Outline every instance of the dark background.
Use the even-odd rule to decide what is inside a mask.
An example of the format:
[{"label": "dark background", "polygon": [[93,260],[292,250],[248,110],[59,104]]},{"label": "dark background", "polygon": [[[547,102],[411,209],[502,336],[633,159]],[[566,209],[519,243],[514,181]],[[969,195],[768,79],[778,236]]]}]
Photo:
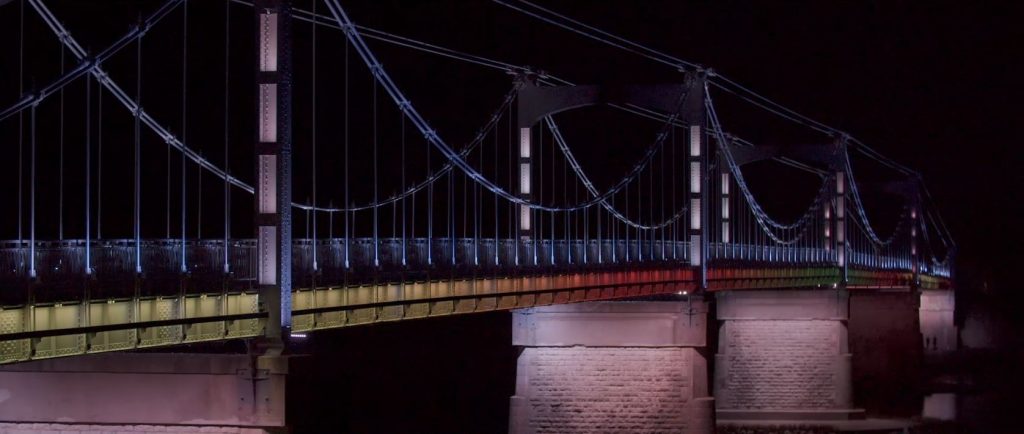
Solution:
[{"label": "dark background", "polygon": [[[1021,298],[1015,279],[1021,259],[1021,140],[1022,12],[1019,2],[920,2],[898,1],[824,2],[555,1],[542,4],[592,25],[715,70],[799,112],[851,134],[890,157],[921,172],[958,245],[958,284],[967,307],[981,293],[997,297],[1003,309],[1013,309]],[[485,426],[501,432],[514,372],[514,350],[509,347],[507,313],[358,328],[318,335],[306,345],[319,356],[295,363],[335,371],[336,376],[295,380],[339,399],[342,409],[325,426],[357,432],[392,432],[419,425],[425,431],[455,431]],[[681,79],[672,69],[583,38],[487,1],[344,1],[350,17],[359,24],[516,64],[533,66],[578,83],[669,82]],[[223,166],[225,66],[229,67],[228,167],[243,180],[252,180],[252,11],[247,5],[231,4],[231,47],[224,53],[224,2],[191,1],[189,14],[186,142]],[[470,139],[511,86],[510,75],[369,41],[385,67],[425,117],[455,147]],[[612,184],[655,134],[659,125],[595,107],[559,117],[571,145],[600,187]],[[322,29],[317,32],[318,203],[342,203],[341,163],[344,42],[338,31]],[[181,132],[181,10],[171,14],[145,37],[142,105],[175,133]],[[104,237],[130,237],[132,117],[107,96],[104,103]],[[169,156],[161,140],[144,130],[144,237],[179,236],[179,156]],[[128,30],[139,15],[153,11],[157,1],[46,1],[84,46],[97,50]],[[369,73],[351,54],[352,201],[370,201],[368,184],[372,176],[372,89]],[[296,200],[310,197],[311,126],[311,37],[308,23],[295,22]],[[65,98],[65,231],[68,237],[81,237],[84,84],[69,85]],[[401,187],[395,172],[404,166],[411,181],[426,173],[424,142],[409,132],[407,163],[398,161],[400,126],[394,106],[379,94],[379,155],[383,197]],[[715,93],[726,128],[757,143],[817,143],[827,139]],[[59,107],[53,98],[39,107],[40,180],[39,237],[56,239],[57,168]],[[188,166],[188,237],[221,237],[222,217],[220,181]],[[60,45],[32,10],[26,12],[25,87],[41,86],[56,77],[60,67]],[[17,239],[17,120],[0,122],[0,183],[0,238]],[[752,174],[763,201],[783,215],[797,213],[817,188],[799,174],[766,171],[760,178]],[[0,8],[0,107],[18,100],[18,0]],[[128,94],[135,92],[135,47],[131,45],[106,65]],[[232,194],[233,236],[251,236],[249,195]],[[888,171],[864,162],[865,177],[890,178]],[[171,167],[170,213],[165,205],[167,165]],[[877,216],[881,233],[889,232],[884,215]],[[508,149],[504,129],[497,150]],[[869,208],[885,209],[885,203],[868,203]]]},{"label": "dark background", "polygon": [[[950,2],[553,2],[548,6],[596,26],[717,71],[808,116],[848,132],[892,158],[920,171],[958,244],[961,285],[1013,292],[1013,266],[1021,260],[1016,187],[1022,183],[1017,167],[1024,157],[1017,147],[1021,72],[1019,6],[1012,2],[966,4]],[[351,19],[363,25],[520,65],[528,65],[579,83],[670,82],[681,78],[669,68],[556,28],[491,2],[433,1],[346,1]],[[228,168],[243,180],[251,180],[252,19],[249,6],[231,4],[232,44],[224,55],[224,2],[191,2],[189,18],[186,142],[223,167],[225,66],[229,66]],[[511,85],[511,77],[499,72],[371,41],[370,46],[413,103],[454,148],[474,136]],[[657,131],[658,125],[602,107],[562,115],[563,131],[600,188],[616,180]],[[343,203],[341,124],[345,44],[338,31],[322,28],[318,33],[318,204]],[[149,114],[181,136],[182,26],[180,7],[146,35],[143,47],[142,102]],[[106,95],[104,123],[104,237],[130,237],[132,116]],[[168,156],[163,142],[143,127],[143,233],[144,237],[180,236],[180,156]],[[86,48],[104,47],[159,3],[151,1],[51,1],[47,3]],[[365,67],[350,53],[351,200],[359,204],[370,200],[373,87]],[[65,232],[68,237],[82,237],[84,86],[80,80],[65,90]],[[310,29],[308,23],[295,21],[295,199],[311,198],[310,155],[311,107]],[[38,238],[56,239],[58,97],[39,105]],[[725,128],[756,143],[820,143],[829,139],[716,93]],[[200,200],[198,168],[188,164],[187,237],[222,237],[221,181],[207,174]],[[59,43],[30,9],[26,15],[25,90],[48,84],[60,69]],[[754,185],[766,205],[784,216],[800,212],[817,186],[779,168]],[[380,198],[397,190],[399,115],[381,91],[378,96]],[[0,99],[7,105],[18,99],[18,0],[0,9],[4,62],[0,63]],[[135,94],[135,46],[131,45],[105,66],[130,96]],[[408,128],[407,183],[421,178],[426,171],[424,142]],[[232,196],[233,236],[249,236],[250,195],[235,190]],[[0,139],[7,150],[17,149],[17,119],[0,124]],[[17,238],[17,212],[3,214],[3,238]],[[17,186],[17,160],[12,152],[3,173],[5,185]],[[893,177],[892,173],[867,163],[856,169],[866,177]],[[16,207],[16,188],[4,189],[4,203]],[[883,235],[889,231],[885,212],[873,217]],[[24,175],[27,183],[28,116],[26,112]],[[167,166],[171,173],[170,210],[166,209]],[[92,147],[97,145],[99,124],[93,123]],[[299,236],[306,223],[300,214],[296,227]],[[885,209],[885,198],[867,205]],[[311,3],[299,0],[295,6],[308,9]],[[440,158],[434,151],[432,167],[438,167]]]}]

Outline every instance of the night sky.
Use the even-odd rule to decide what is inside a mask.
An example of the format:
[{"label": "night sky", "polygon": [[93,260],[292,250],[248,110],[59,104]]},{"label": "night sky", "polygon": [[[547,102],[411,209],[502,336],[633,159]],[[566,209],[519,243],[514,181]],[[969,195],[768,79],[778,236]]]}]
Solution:
[{"label": "night sky", "polygon": [[[884,154],[921,172],[959,245],[960,270],[967,285],[988,285],[1015,292],[1011,277],[1022,256],[1016,245],[1024,234],[1017,221],[1022,212],[1015,189],[1022,184],[1023,151],[1019,149],[1022,87],[1017,81],[1024,71],[1019,42],[1024,39],[1021,5],[1012,2],[652,2],[544,2],[546,6],[594,26],[695,63],[705,65],[805,115],[852,134]],[[671,80],[674,72],[643,58],[605,46],[489,2],[426,2],[411,8],[401,2],[353,3],[352,18],[366,25],[515,63],[535,66],[578,82],[650,81]],[[741,108],[722,116],[726,127],[758,143],[808,139],[792,132],[788,124],[761,112]],[[715,95],[723,105],[730,102],[727,97]]]},{"label": "night sky", "polygon": [[[1017,149],[1020,86],[1012,80],[1021,75],[1019,6],[1013,3],[969,4],[946,2],[797,2],[554,2],[546,6],[603,29],[717,71],[801,113],[854,135],[888,156],[921,172],[959,245],[962,286],[984,286],[1011,291],[1012,266],[1022,258],[1014,242],[1022,238],[1015,190],[1022,178],[1016,169],[1024,154]],[[491,2],[429,1],[345,1],[350,17],[358,24],[519,65],[527,65],[579,83],[665,83],[681,78],[670,68],[561,30]],[[232,4],[232,46],[225,57],[223,2],[192,2],[189,13],[187,142],[221,165],[224,157],[224,67],[229,66],[231,168],[241,179],[251,179],[251,156],[246,153],[252,125],[252,22],[249,6]],[[417,107],[451,145],[459,147],[473,136],[511,86],[511,76],[496,71],[370,41],[380,60]],[[600,188],[616,179],[657,131],[657,124],[600,107],[562,114],[563,131]],[[318,203],[343,203],[340,113],[345,44],[337,30],[318,31]],[[176,134],[181,131],[181,9],[168,16],[144,39],[143,106]],[[132,118],[107,95],[104,119],[107,238],[130,236]],[[180,159],[144,128],[144,237],[164,237],[169,213],[172,236],[180,236]],[[152,1],[49,1],[49,5],[85,47],[104,47],[159,3]],[[352,202],[371,200],[366,182],[371,179],[372,87],[367,70],[352,54],[350,71]],[[311,37],[308,23],[295,22],[296,200],[310,198]],[[84,123],[84,85],[79,81],[66,89],[65,136],[66,146],[65,189],[65,230],[69,237],[82,237],[81,194]],[[725,128],[758,144],[825,143],[828,139],[717,93]],[[39,237],[54,238],[58,104],[53,98],[39,107],[40,174]],[[773,167],[761,182],[755,166],[750,175],[766,206],[784,216],[799,212],[815,189],[814,180]],[[26,88],[50,82],[59,70],[59,44],[30,9],[26,17]],[[204,175],[202,228],[198,228],[199,179],[195,165],[188,165],[188,236],[221,237],[222,191],[216,178]],[[402,187],[390,177],[398,167],[398,113],[381,91],[378,102],[381,198]],[[4,61],[0,66],[0,100],[8,104],[17,99],[18,0],[0,9]],[[108,62],[107,69],[130,95],[135,91],[135,46],[131,45]],[[407,124],[409,183],[425,174],[424,145]],[[235,190],[232,203],[234,236],[248,236],[251,198]],[[15,150],[18,123],[11,118],[0,126],[5,149]],[[16,238],[16,213],[4,213],[4,238]],[[888,179],[894,174],[865,163],[861,176]],[[16,186],[16,160],[8,157],[5,182]],[[171,213],[166,208],[167,162],[171,162]],[[5,190],[4,203],[16,204],[16,189]],[[879,231],[886,234],[886,213],[878,213]],[[888,211],[884,198],[868,206]],[[309,10],[311,3],[300,1],[295,6]],[[306,225],[299,217],[298,236]]]},{"label": "night sky", "polygon": [[[1016,297],[1015,273],[1024,256],[1019,187],[1023,185],[1021,140],[1024,15],[1019,2],[775,1],[554,1],[541,4],[615,34],[715,70],[807,116],[852,134],[887,156],[920,171],[959,246],[958,271],[962,290],[989,290]],[[489,1],[373,1],[342,1],[355,23],[518,65],[528,65],[578,83],[665,83],[682,79],[670,68],[553,27]],[[188,131],[185,141],[221,165],[224,160],[224,67],[229,66],[230,117],[228,122],[231,172],[251,181],[253,21],[249,6],[231,4],[231,54],[224,55],[224,2],[192,0],[189,7]],[[456,148],[473,136],[511,86],[512,78],[504,73],[369,41],[387,70],[429,122]],[[658,125],[601,107],[559,116],[583,167],[594,176],[599,188],[614,182],[657,132]],[[323,28],[317,32],[318,172],[318,203],[342,203],[341,112],[345,46],[340,32]],[[178,9],[151,31],[144,41],[143,106],[176,133],[181,130],[181,13]],[[130,237],[132,118],[108,96],[105,105],[105,236]],[[83,45],[97,50],[128,30],[139,15],[150,13],[159,1],[46,1]],[[169,223],[172,237],[178,235],[180,158],[166,158],[164,144],[145,131],[144,235],[162,238]],[[311,55],[309,23],[295,22],[296,200],[311,196],[310,155]],[[372,89],[369,73],[353,54],[351,68],[353,202],[370,200]],[[825,143],[828,139],[719,94],[715,94],[725,128],[757,143]],[[84,86],[79,80],[66,93],[66,214],[65,232],[80,238]],[[50,82],[59,70],[59,43],[30,9],[26,14],[26,88]],[[0,194],[0,239],[16,238],[17,121],[0,122],[0,182],[7,186]],[[0,7],[0,107],[18,100],[18,0]],[[785,215],[807,203],[817,186],[797,173],[751,174],[769,207]],[[398,188],[399,113],[380,93],[379,98],[381,197]],[[52,100],[40,107],[40,164],[56,168],[58,107]],[[203,176],[203,237],[221,237],[221,184],[213,176]],[[57,181],[51,176],[41,177],[40,238],[55,238]],[[131,45],[107,64],[112,76],[132,95],[135,88],[135,45]],[[236,190],[232,197],[234,236],[251,236],[251,198]],[[407,125],[409,180],[418,180],[426,172],[424,144]],[[196,168],[188,167],[188,237],[198,229]],[[504,313],[472,319],[484,339],[503,335]],[[455,379],[445,394],[471,390],[484,396],[507,397],[511,378],[491,394]],[[887,180],[893,173],[864,162],[864,176]],[[171,220],[166,222],[166,164],[171,163]],[[508,373],[508,355],[493,342],[489,353]],[[457,334],[441,346],[454,351],[467,336]],[[454,333],[463,326],[446,319],[436,330]],[[371,338],[348,330],[342,341]],[[461,367],[469,373],[487,376],[486,368]],[[889,233],[883,216],[879,215],[880,233]],[[399,332],[363,332],[395,338]],[[298,1],[295,6],[310,9],[310,1]],[[320,220],[322,238],[329,223]],[[508,149],[503,137],[497,150]]]}]

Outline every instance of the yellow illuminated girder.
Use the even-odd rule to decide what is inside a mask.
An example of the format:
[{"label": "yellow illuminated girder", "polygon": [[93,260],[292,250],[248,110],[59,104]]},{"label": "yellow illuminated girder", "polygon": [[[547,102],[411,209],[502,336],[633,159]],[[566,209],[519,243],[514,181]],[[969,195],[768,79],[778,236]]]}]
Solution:
[{"label": "yellow illuminated girder", "polygon": [[[160,297],[133,299],[113,299],[98,301],[25,306],[11,309],[0,309],[0,363],[93,353],[257,336],[262,334],[264,319],[259,317],[256,294],[239,293],[235,294],[209,294],[180,297]],[[9,339],[24,334],[36,334],[41,336],[16,339]]]},{"label": "yellow illuminated girder", "polygon": [[[346,287],[329,287],[296,290],[293,294],[293,333],[389,321],[597,300],[616,299],[697,290],[697,283],[692,268],[668,268],[563,274],[379,283]],[[260,312],[256,293],[217,293],[176,297],[101,300],[0,309],[0,363],[102,352],[262,336],[267,313]],[[840,274],[837,268],[712,268],[708,270],[708,291],[810,287],[832,287],[839,282]],[[911,286],[913,277],[910,273],[851,270],[848,288]],[[948,280],[922,276],[920,288],[948,287]]]}]

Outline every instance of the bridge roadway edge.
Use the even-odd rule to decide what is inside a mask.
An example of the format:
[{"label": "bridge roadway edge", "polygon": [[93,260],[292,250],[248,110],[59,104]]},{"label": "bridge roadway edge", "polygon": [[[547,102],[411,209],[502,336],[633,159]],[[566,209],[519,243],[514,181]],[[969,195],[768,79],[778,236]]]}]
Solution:
[{"label": "bridge roadway edge", "polygon": [[213,432],[245,434],[272,432],[285,425],[285,378],[288,371],[286,358],[227,354],[150,353],[109,353],[28,362],[5,366],[0,374],[0,432],[150,432],[157,430],[164,432]]},{"label": "bridge roadway edge", "polygon": [[[219,292],[162,296],[79,300],[22,306],[0,306],[0,364],[29,360],[148,347],[172,346],[186,343],[255,337],[262,333],[266,314],[259,311],[254,292]],[[294,294],[295,333],[315,330],[426,317],[553,304],[613,299],[696,290],[696,282],[690,269],[649,267],[633,270],[470,278],[405,282],[387,282],[349,287],[328,286],[314,289],[297,289]],[[805,287],[825,288],[837,283],[838,271],[833,267],[795,269],[775,268],[710,268],[708,274],[708,291]],[[851,289],[911,286],[912,274],[897,272],[851,272]],[[949,283],[937,279],[922,282],[922,287],[943,288]]]},{"label": "bridge roadway edge", "polygon": [[[281,365],[279,361],[273,364],[270,360],[251,359],[246,356],[207,355],[197,354],[148,354],[117,353],[113,354],[101,354],[70,358],[60,358],[23,363],[13,364],[0,369],[0,384],[18,386],[18,381],[9,381],[10,376],[23,375],[30,371],[43,372],[54,375],[47,380],[51,383],[50,389],[58,388],[62,390],[69,387],[74,397],[76,388],[75,381],[79,381],[91,385],[86,389],[90,391],[96,388],[97,381],[109,380],[116,371],[122,376],[112,378],[122,378],[109,383],[115,386],[111,387],[108,383],[103,383],[119,403],[133,393],[144,393],[138,390],[132,390],[113,393],[120,387],[131,387],[130,384],[142,384],[152,386],[153,381],[173,381],[174,387],[195,388],[209,392],[217,388],[221,391],[211,394],[222,398],[222,402],[244,402],[248,393],[256,393],[254,387],[269,378],[273,378],[280,381],[280,390],[283,390],[283,385],[286,378],[287,368]],[[846,321],[850,329],[849,333],[850,349],[847,354],[856,350],[857,328],[871,327],[869,323],[863,323],[858,326],[851,325],[858,320],[856,304],[860,301],[866,303],[861,311],[861,315],[870,315],[872,311],[876,313],[880,310],[886,310],[892,315],[902,315],[912,311],[918,306],[923,316],[928,309],[942,312],[953,307],[945,302],[941,303],[933,301],[919,304],[915,300],[917,296],[929,300],[937,297],[941,300],[951,299],[947,291],[939,290],[926,290],[918,291],[905,288],[892,289],[858,288],[847,291],[824,288],[809,289],[805,287],[801,289],[790,288],[786,289],[734,291],[718,291],[712,294],[708,294],[703,297],[724,298],[735,298],[739,294],[762,298],[776,296],[776,307],[782,306],[782,310],[777,309],[773,312],[760,312],[759,315],[765,317],[760,319],[792,316],[794,305],[796,313],[806,308],[800,300],[807,301],[807,299],[829,302],[825,303],[817,303],[818,308],[813,310],[829,310],[829,315],[802,319],[808,321]],[[670,347],[679,349],[694,348],[692,354],[687,351],[683,351],[677,354],[669,355],[671,359],[695,368],[698,368],[702,359],[706,377],[709,370],[714,372],[713,378],[717,381],[726,368],[720,364],[719,356],[708,357],[708,351],[701,348],[714,345],[715,330],[708,328],[706,332],[701,334],[689,333],[676,333],[662,334],[645,332],[631,333],[629,327],[609,327],[605,326],[600,328],[590,327],[589,335],[585,334],[574,337],[575,341],[570,342],[556,333],[540,334],[536,332],[544,327],[534,320],[532,325],[526,326],[519,320],[519,324],[515,325],[513,329],[521,332],[513,336],[513,344],[526,347],[543,348],[551,348],[570,351],[581,348],[601,349],[606,350],[613,348],[617,345],[629,348],[666,348]],[[555,314],[564,315],[568,312],[577,317],[584,315],[605,315],[597,321],[610,321],[615,324],[616,318],[606,318],[613,308],[605,308],[601,306],[638,306],[646,303],[673,305],[679,307],[670,309],[668,315],[676,315],[674,322],[678,323],[684,319],[688,321],[696,317],[692,315],[678,315],[682,312],[697,312],[702,318],[710,313],[720,316],[717,320],[722,321],[720,327],[727,328],[726,322],[738,319],[735,310],[731,313],[728,306],[721,314],[714,312],[719,310],[717,300],[711,306],[716,309],[710,309],[702,302],[697,302],[702,296],[691,297],[694,302],[689,307],[685,301],[677,302],[648,302],[626,301],[600,301],[584,303],[559,304],[514,310],[516,316],[523,312],[535,312],[534,318],[541,317],[540,312],[547,312],[550,316]],[[19,410],[17,406],[25,406],[25,397],[46,395],[45,388],[41,389],[34,387],[27,395],[23,387],[20,391],[9,387],[0,389],[6,389],[0,395],[6,394],[6,398],[0,401],[0,420],[10,421],[7,426],[0,425],[0,429],[12,426],[17,426],[32,432],[36,430],[44,432],[51,430],[54,423],[69,422],[69,420],[56,417],[48,418],[27,419],[20,415],[29,414]],[[218,417],[204,416],[200,418],[193,418],[192,423],[212,429],[224,429],[217,432],[232,433],[237,432],[247,434],[260,431],[244,431],[241,427],[250,427],[255,425],[261,430],[268,428],[268,426],[258,426],[253,420],[235,416],[227,417],[222,415]],[[793,419],[794,415],[802,415],[791,411],[775,414],[776,419],[769,418],[751,419],[744,421],[722,417],[722,412],[718,414],[718,425],[730,425],[755,426],[766,423],[796,423]],[[156,418],[147,422],[141,422],[137,419],[127,419],[99,422],[118,425],[118,431],[131,432],[131,424],[149,424],[165,422],[165,420]],[[162,362],[158,362],[156,366],[165,366],[165,369],[147,368],[140,372],[137,363],[133,369],[132,359],[138,361],[140,357],[161,357],[170,358]],[[714,393],[705,393],[706,398],[701,398],[710,410],[716,400],[727,400],[729,397],[717,398],[723,394],[717,385],[713,387],[707,385],[703,386]],[[139,402],[148,399],[161,404],[156,406],[173,407],[164,394],[156,393],[155,396],[143,397],[137,395],[130,401]],[[827,412],[817,412],[813,414],[818,420],[801,420],[798,424],[809,425],[819,424],[831,426],[844,421],[828,420],[821,420],[820,417]],[[631,335],[643,336],[646,339],[660,340],[660,342],[633,342],[627,341],[612,342],[607,339],[614,340],[616,336]],[[834,297],[845,295],[848,299],[846,308],[851,310],[847,315],[848,319],[842,320],[841,309],[836,311],[837,306],[841,308],[841,304],[837,305]],[[195,381],[195,376],[206,368],[206,373],[201,375],[215,379],[215,387],[207,384],[200,386]],[[510,402],[514,417],[520,410],[526,395],[520,395],[518,399],[514,399]],[[649,321],[647,325],[642,326],[640,330],[658,330],[657,325],[659,321],[664,325],[664,318]],[[636,288],[621,291],[617,294],[626,296],[630,294],[653,293]],[[39,411],[51,411],[54,404],[42,405],[36,403],[29,406],[33,408],[44,409]],[[79,427],[85,427],[82,432],[91,432],[87,428],[91,422],[80,419],[82,423],[72,426]],[[839,346],[834,347],[839,355],[841,340],[825,340]],[[89,360],[105,360],[104,368],[100,369],[94,368],[99,364]],[[595,331],[610,330],[622,331],[622,333],[602,333],[595,335]],[[856,376],[857,365],[857,355],[853,353],[852,358],[854,364],[853,371]],[[239,407],[235,410],[240,414],[254,414],[250,411]],[[915,331],[903,336],[903,340],[913,340]],[[634,364],[645,364],[643,356],[638,359],[634,357]],[[124,414],[146,415],[146,412],[133,413],[129,407]],[[116,385],[129,377],[134,378],[127,382],[129,386]],[[779,293],[797,294],[793,297],[777,297]],[[696,420],[707,420],[705,416],[690,414]],[[902,299],[898,305],[885,300],[896,298]],[[156,375],[148,379],[139,380],[139,375]],[[876,331],[874,337],[885,335],[885,331]],[[175,373],[171,380],[166,379],[170,371]],[[903,322],[907,324],[918,323],[911,319]],[[117,404],[112,406],[108,403],[105,408],[118,408]],[[653,312],[657,315],[665,316],[667,312]],[[521,333],[525,329],[532,329],[533,333]],[[182,396],[190,396],[188,391],[182,392]],[[56,408],[67,408],[67,406],[57,404]],[[844,377],[840,375],[839,378],[845,381],[850,376]],[[9,412],[13,412],[20,417],[12,417]],[[637,312],[632,312],[633,319],[637,318]],[[549,354],[544,357],[553,356],[557,358],[558,354]],[[529,360],[523,359],[520,364],[529,362]],[[173,362],[166,361],[175,358],[179,358]],[[691,407],[687,412],[697,411]],[[256,363],[255,368],[251,368],[251,363]],[[103,380],[97,380],[98,377],[107,377]],[[156,386],[148,389],[160,390]],[[255,372],[257,375],[251,375],[247,372]],[[783,415],[787,419],[777,419]],[[168,432],[176,432],[172,429],[168,428]],[[823,297],[833,299],[824,301]],[[897,330],[903,326],[895,325]],[[868,336],[868,340],[873,339],[872,335]],[[641,368],[636,372],[641,372],[645,370]],[[699,423],[694,426],[705,426]],[[916,342],[920,343],[920,338],[917,338]],[[235,366],[233,374],[231,366]],[[97,402],[98,397],[91,400]],[[226,406],[214,407],[222,409]],[[664,361],[664,355],[659,355]],[[694,400],[699,398],[694,394]],[[526,354],[527,359],[532,355]],[[603,340],[598,342],[592,339]],[[661,307],[661,311],[667,310]],[[712,324],[718,323],[712,320]],[[591,326],[596,323],[590,322]],[[284,424],[282,415],[282,422],[278,422]],[[94,378],[84,378],[90,376]],[[2,401],[7,401],[6,405]],[[127,429],[122,429],[122,425]],[[792,298],[797,300],[788,300]]]},{"label": "bridge roadway edge", "polygon": [[[0,307],[0,364],[30,360],[137,348],[169,346],[186,343],[255,337],[262,334],[267,315],[259,310],[255,292],[228,292],[223,288],[220,292],[158,296],[78,300]],[[294,294],[295,332],[425,317],[552,304],[634,297],[655,294],[697,290],[692,269],[673,266],[650,266],[630,270],[590,271],[585,272],[394,282],[346,287],[329,286],[313,289],[298,289]],[[709,289],[792,287],[824,287],[837,279],[834,267],[796,269],[710,269]]]}]

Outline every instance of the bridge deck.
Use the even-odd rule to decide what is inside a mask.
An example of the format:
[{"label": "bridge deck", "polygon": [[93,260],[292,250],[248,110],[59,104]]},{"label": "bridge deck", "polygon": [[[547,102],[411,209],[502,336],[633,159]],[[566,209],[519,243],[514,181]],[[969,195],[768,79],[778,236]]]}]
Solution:
[{"label": "bridge deck", "polygon": [[[493,242],[458,240],[454,265],[449,244],[439,242],[442,260],[428,267],[420,250],[407,249],[406,267],[401,267],[400,241],[390,240],[383,244],[382,266],[374,270],[366,255],[372,252],[364,241],[352,246],[350,269],[344,269],[344,247],[330,241],[319,245],[318,273],[311,273],[311,242],[296,242],[296,288],[293,292],[293,333],[387,321],[554,304],[699,291],[699,273],[686,260],[687,243],[624,243],[604,243],[599,254],[596,241],[583,264],[583,243],[577,243],[574,262],[569,263],[568,243],[537,243],[537,265],[532,265],[534,245],[520,242],[520,266],[515,268],[512,247],[499,252],[495,263]],[[117,242],[100,243],[93,249],[110,258],[127,255],[96,269],[94,276],[85,278],[81,257],[85,247],[72,242],[36,249],[40,262],[54,267],[40,270],[39,280],[27,281],[4,269],[5,300],[11,300],[27,291],[25,302],[0,306],[0,363],[99,352],[261,336],[267,313],[261,312],[250,274],[253,268],[250,241],[228,244],[233,274],[214,271],[223,261],[223,243],[203,242],[185,246],[193,274],[175,272],[181,244],[149,243],[143,251],[149,260],[142,276],[132,275],[133,247]],[[841,281],[841,269],[831,263],[830,251],[807,249],[757,249],[740,245],[717,246],[712,251],[706,290],[806,287],[831,288]],[[848,286],[913,286],[914,274],[894,259],[890,269],[853,268],[849,271]],[[930,288],[948,285],[946,278],[921,274],[919,285]],[[25,254],[24,248],[0,249],[5,265]]]}]

